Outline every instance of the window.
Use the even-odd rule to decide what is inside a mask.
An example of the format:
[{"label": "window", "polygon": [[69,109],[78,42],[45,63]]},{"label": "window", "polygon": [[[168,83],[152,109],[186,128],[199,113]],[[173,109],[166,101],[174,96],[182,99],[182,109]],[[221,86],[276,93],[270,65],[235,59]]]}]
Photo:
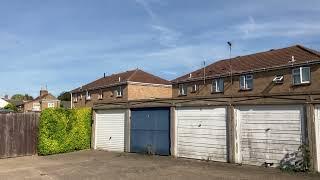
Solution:
[{"label": "window", "polygon": [[184,84],[179,84],[179,95],[187,95],[187,86]]},{"label": "window", "polygon": [[117,87],[116,93],[116,97],[122,97],[123,93],[123,90],[121,86]]},{"label": "window", "polygon": [[196,84],[195,83],[192,87],[192,88],[191,92],[194,93],[198,91],[198,85]]},{"label": "window", "polygon": [[53,102],[48,102],[48,108],[54,108],[55,107],[55,103]]},{"label": "window", "polygon": [[212,85],[211,92],[223,92],[224,90],[224,81],[221,77],[220,79],[217,79],[213,80]]},{"label": "window", "polygon": [[253,75],[243,75],[241,76],[240,77],[240,89],[243,90],[249,90],[253,88]]},{"label": "window", "polygon": [[99,101],[100,100],[103,99],[103,91],[101,89],[100,92],[98,96]]},{"label": "window", "polygon": [[86,91],[86,100],[91,100],[91,93],[88,91]]},{"label": "window", "polygon": [[40,111],[40,103],[38,102],[34,102],[36,103],[33,103],[32,111]]},{"label": "window", "polygon": [[292,71],[293,81],[293,85],[297,85],[302,84],[310,83],[310,67],[301,67],[299,68],[293,69]]},{"label": "window", "polygon": [[73,102],[78,102],[78,96],[76,95],[74,96],[73,97]]}]

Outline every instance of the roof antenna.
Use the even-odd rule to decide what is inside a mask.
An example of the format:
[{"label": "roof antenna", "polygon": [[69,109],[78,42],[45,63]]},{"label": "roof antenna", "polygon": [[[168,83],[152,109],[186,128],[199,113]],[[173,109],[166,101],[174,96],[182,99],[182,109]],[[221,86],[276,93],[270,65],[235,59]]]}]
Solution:
[{"label": "roof antenna", "polygon": [[205,85],[206,73],[206,63],[207,62],[203,61],[203,74],[204,80],[203,78],[204,82],[204,86]]},{"label": "roof antenna", "polygon": [[229,62],[230,76],[231,84],[233,84],[232,71],[232,65],[231,58],[232,48],[232,44],[229,40],[227,43],[229,46]]}]

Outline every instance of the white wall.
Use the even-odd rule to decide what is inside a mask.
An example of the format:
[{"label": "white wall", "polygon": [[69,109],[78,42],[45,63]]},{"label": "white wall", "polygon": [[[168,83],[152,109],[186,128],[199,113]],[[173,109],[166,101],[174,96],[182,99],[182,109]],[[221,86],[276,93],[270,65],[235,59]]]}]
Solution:
[{"label": "white wall", "polygon": [[5,106],[9,104],[8,102],[0,98],[0,108],[4,108]]}]

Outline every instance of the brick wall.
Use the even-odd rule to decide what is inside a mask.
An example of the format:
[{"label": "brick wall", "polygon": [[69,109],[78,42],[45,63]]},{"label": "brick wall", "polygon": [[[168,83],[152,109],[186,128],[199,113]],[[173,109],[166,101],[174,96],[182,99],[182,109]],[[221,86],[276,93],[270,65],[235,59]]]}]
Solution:
[{"label": "brick wall", "polygon": [[171,86],[167,86],[159,85],[161,86],[151,85],[145,85],[133,84],[129,84],[128,87],[128,100],[148,99],[153,98],[171,98],[172,96],[172,90]]},{"label": "brick wall", "polygon": [[[73,94],[73,99],[76,94],[78,97],[78,101],[76,102],[73,101],[72,103],[72,107],[78,108],[79,107],[92,107],[94,103],[96,103],[104,101],[120,101],[127,100],[128,98],[128,90],[127,85],[122,85],[123,93],[122,97],[117,97],[115,93],[115,90],[116,92],[118,86],[114,87],[110,87],[99,90],[94,90],[90,91],[91,95],[91,99],[90,100],[86,100],[86,92],[84,92]],[[103,99],[99,99],[99,95],[102,91],[103,95]],[[82,99],[80,99],[81,93],[82,95]]]},{"label": "brick wall", "polygon": [[[115,87],[110,87],[99,90],[94,90],[90,91],[91,96],[91,100],[86,100],[85,95],[86,97],[86,92],[78,93],[77,94],[78,98],[77,102],[72,101],[72,107],[78,108],[79,107],[92,107],[94,103],[105,102],[125,101],[132,100],[144,99],[157,98],[171,98],[172,96],[172,90],[171,86],[157,85],[147,84],[142,84],[136,83],[138,84],[134,84],[122,85],[123,91],[123,96],[121,97],[117,97],[115,93],[117,86]],[[99,99],[99,95],[102,90],[103,94],[103,99]],[[82,93],[82,99],[79,98]],[[76,94],[73,94],[73,99],[75,95]]]},{"label": "brick wall", "polygon": [[[240,90],[239,80],[240,76],[234,76],[232,85],[230,82],[230,77],[224,78],[224,93],[211,93],[211,85],[214,80],[206,80],[206,83],[204,84],[203,80],[194,82],[185,83],[188,87],[187,97],[204,96],[217,96],[232,95],[236,96],[259,95],[264,95],[282,93],[300,93],[305,92],[320,91],[320,65],[311,65],[311,84],[305,85],[298,85],[294,86],[292,83],[292,69],[288,68],[283,70],[278,70],[261,72],[253,74],[253,89],[246,91]],[[284,75],[284,80],[283,84],[276,84],[272,82],[272,81],[276,75]],[[173,97],[179,97],[179,84],[175,84],[173,87]],[[196,93],[191,93],[192,85],[196,84],[195,83],[199,85],[199,89]]]}]

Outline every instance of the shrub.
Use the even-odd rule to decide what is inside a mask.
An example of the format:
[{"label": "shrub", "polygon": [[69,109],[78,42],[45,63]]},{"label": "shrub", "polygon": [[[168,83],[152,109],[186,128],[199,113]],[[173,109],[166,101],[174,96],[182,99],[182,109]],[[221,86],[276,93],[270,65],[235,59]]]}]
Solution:
[{"label": "shrub", "polygon": [[11,103],[7,104],[4,108],[4,109],[11,110],[15,112],[19,111],[18,110],[16,106]]},{"label": "shrub", "polygon": [[90,148],[91,138],[91,109],[87,108],[75,109],[68,109],[58,108],[56,109],[50,108],[43,110],[40,117],[39,127],[38,142],[38,155],[47,155],[61,153],[70,152],[78,150],[86,149]]},{"label": "shrub", "polygon": [[292,172],[305,172],[309,171],[310,167],[310,154],[309,147],[306,145],[301,145],[297,151],[286,155],[284,159],[280,162],[280,166],[279,166],[281,170]]}]

